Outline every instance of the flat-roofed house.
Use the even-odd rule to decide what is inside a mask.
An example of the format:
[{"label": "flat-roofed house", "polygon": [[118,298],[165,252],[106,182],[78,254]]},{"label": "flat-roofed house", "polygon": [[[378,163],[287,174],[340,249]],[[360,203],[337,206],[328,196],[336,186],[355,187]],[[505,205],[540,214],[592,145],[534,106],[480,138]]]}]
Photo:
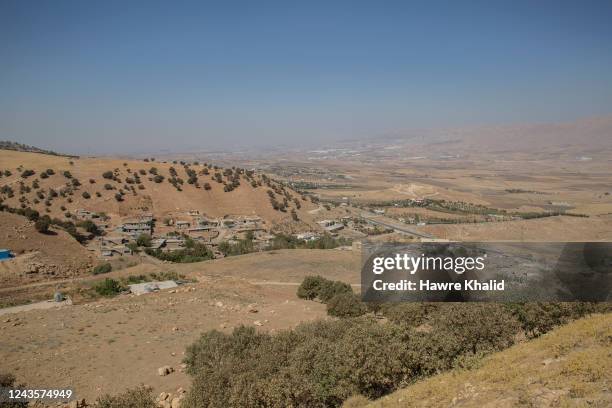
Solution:
[{"label": "flat-roofed house", "polygon": [[179,229],[188,229],[191,225],[192,224],[188,221],[176,221],[175,224],[176,228]]},{"label": "flat-roofed house", "polygon": [[151,235],[152,233],[152,228],[151,221],[144,219],[135,219],[133,220],[129,220],[125,221],[121,226],[121,231],[125,233],[134,237],[137,237],[142,234],[146,234]]}]

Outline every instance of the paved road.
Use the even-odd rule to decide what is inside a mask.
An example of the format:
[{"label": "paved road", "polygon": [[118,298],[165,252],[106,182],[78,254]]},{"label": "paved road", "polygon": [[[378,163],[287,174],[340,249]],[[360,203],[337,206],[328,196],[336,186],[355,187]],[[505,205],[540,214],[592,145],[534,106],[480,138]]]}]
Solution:
[{"label": "paved road", "polygon": [[428,238],[432,239],[436,237],[417,230],[411,227],[389,218],[379,215],[367,212],[362,212],[361,216],[368,222],[389,228],[393,229],[396,231],[416,236],[423,238]]}]

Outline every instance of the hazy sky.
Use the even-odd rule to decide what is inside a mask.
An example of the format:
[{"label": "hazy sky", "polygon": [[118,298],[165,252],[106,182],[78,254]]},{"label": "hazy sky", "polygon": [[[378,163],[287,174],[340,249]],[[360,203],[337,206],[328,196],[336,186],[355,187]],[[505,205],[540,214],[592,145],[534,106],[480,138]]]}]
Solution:
[{"label": "hazy sky", "polygon": [[579,117],[612,113],[612,1],[422,1],[286,1],[204,2],[0,0],[0,138],[75,153],[98,153],[231,148],[246,146],[311,145],[326,141],[377,135],[409,128],[458,126],[469,124],[572,120]]}]

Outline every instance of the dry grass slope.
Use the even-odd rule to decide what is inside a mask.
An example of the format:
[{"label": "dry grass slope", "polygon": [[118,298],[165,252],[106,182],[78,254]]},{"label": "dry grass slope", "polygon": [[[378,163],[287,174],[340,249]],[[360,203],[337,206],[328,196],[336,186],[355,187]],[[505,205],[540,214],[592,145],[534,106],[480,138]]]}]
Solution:
[{"label": "dry grass slope", "polygon": [[535,340],[515,346],[485,358],[478,367],[470,370],[456,370],[427,379],[373,402],[369,403],[360,397],[354,397],[345,403],[344,407],[438,407],[445,406],[468,407],[571,407],[577,406],[606,407],[612,406],[612,320],[612,314],[593,316],[579,320],[557,329]]}]

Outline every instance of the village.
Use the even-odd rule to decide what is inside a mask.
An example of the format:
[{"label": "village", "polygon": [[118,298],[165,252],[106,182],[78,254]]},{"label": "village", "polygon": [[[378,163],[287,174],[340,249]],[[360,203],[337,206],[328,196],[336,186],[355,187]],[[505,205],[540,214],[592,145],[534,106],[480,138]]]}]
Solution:
[{"label": "village", "polygon": [[[90,221],[96,225],[100,235],[90,241],[86,247],[100,259],[112,259],[137,253],[139,246],[146,246],[147,251],[159,251],[169,253],[185,249],[189,241],[208,247],[215,259],[226,257],[220,249],[221,244],[234,245],[246,239],[253,243],[253,251],[261,251],[267,249],[275,237],[266,221],[256,215],[228,215],[216,218],[209,217],[197,210],[192,210],[170,214],[158,220],[152,213],[143,213],[114,222],[106,215],[83,209],[77,209],[73,217],[76,221]],[[360,217],[344,216],[337,219],[325,219],[316,222],[316,226],[309,231],[295,233],[290,235],[294,239],[301,242],[314,241],[324,236],[351,240],[365,237],[370,233],[374,235],[379,232],[377,226],[368,224]],[[147,245],[140,245],[144,240]]]}]

